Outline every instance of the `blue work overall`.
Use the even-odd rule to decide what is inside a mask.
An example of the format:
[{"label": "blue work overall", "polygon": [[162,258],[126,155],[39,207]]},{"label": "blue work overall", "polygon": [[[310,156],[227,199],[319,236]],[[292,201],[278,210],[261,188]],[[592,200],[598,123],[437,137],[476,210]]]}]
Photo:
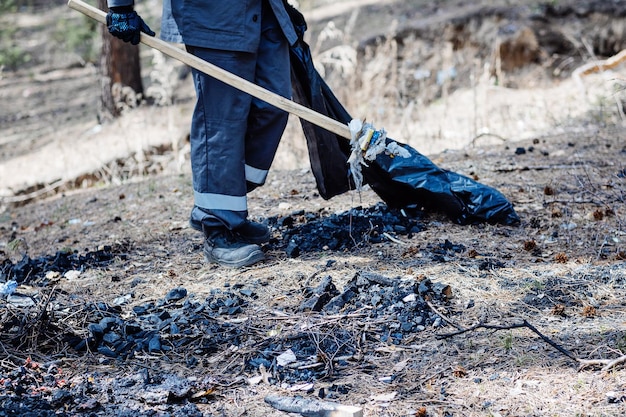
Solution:
[{"label": "blue work overall", "polygon": [[[194,206],[191,216],[192,220],[210,227],[225,226],[232,230],[244,223],[248,214],[246,193],[264,183],[287,122],[287,113],[194,69],[192,73],[197,96],[197,100],[192,119],[190,137],[194,195]],[[166,41],[183,43],[189,52],[213,64],[284,97],[291,97],[289,46],[298,39],[281,0],[164,0],[161,36]]]}]

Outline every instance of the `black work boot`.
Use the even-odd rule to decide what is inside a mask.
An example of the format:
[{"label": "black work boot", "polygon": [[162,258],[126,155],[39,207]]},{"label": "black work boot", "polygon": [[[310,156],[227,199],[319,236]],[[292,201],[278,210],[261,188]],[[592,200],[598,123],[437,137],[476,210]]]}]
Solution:
[{"label": "black work boot", "polygon": [[260,223],[246,220],[242,225],[233,230],[234,234],[241,240],[248,243],[261,244],[269,242],[271,235],[270,229],[266,226]]},{"label": "black work boot", "polygon": [[[261,244],[269,242],[272,233],[268,227],[260,223],[247,220],[243,224],[232,232],[243,242],[254,244]],[[189,224],[192,229],[199,231],[203,231],[203,225],[200,221],[190,218],[189,220]]]},{"label": "black work boot", "polygon": [[225,266],[237,268],[246,266],[250,266],[265,259],[265,255],[258,245],[241,241],[234,233],[223,227],[214,228],[202,227],[205,235],[204,250],[204,254],[207,261],[219,264]]}]

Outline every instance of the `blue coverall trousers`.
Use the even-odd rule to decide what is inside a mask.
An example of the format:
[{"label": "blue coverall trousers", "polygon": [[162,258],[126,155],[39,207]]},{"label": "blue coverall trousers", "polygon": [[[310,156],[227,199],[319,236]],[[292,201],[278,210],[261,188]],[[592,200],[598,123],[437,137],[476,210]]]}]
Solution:
[{"label": "blue coverall trousers", "polygon": [[[288,120],[287,113],[194,69],[192,73],[197,96],[197,100],[192,119],[190,138],[194,196],[194,207],[191,214],[192,220],[199,221],[209,227],[224,226],[232,230],[246,221],[248,214],[246,193],[264,183]],[[257,53],[217,50],[186,45],[189,52],[213,64],[284,97],[291,97],[289,45],[268,5],[264,3],[261,19],[262,34]]]}]

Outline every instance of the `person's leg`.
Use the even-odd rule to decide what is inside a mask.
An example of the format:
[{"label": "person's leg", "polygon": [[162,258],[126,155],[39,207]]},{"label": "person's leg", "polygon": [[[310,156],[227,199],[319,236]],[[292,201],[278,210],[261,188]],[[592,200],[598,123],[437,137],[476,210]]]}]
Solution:
[{"label": "person's leg", "polygon": [[[192,120],[191,139],[191,158],[193,177],[195,203],[190,216],[190,227],[202,232],[203,226],[214,227],[224,226],[235,232],[242,241],[257,244],[267,242],[271,236],[268,227],[247,221],[246,178],[246,171],[244,159],[246,132],[248,128],[248,116],[252,97],[206,75],[194,70],[193,74],[197,95],[197,101]],[[218,51],[200,48],[189,47],[189,51],[200,57],[242,77],[253,81],[256,70],[256,55],[243,53]]]},{"label": "person's leg", "polygon": [[[245,138],[245,160],[246,178],[249,191],[264,183],[273,160],[288,119],[288,113],[253,97],[248,120],[248,126]],[[289,46],[268,3],[263,0],[262,25],[262,34],[258,52],[254,82],[261,87],[287,98],[291,98],[291,88],[289,50]]]},{"label": "person's leg", "polygon": [[[245,142],[251,98],[248,94],[242,92],[194,69],[193,77],[197,95],[197,101],[192,120],[190,140],[191,144],[191,158],[195,206],[192,212],[192,219],[210,227],[224,226],[231,230],[236,228],[244,223],[248,215],[247,207],[245,169]],[[204,48],[188,47],[191,53],[228,71],[251,81],[254,77],[256,58],[254,54],[213,50]]]},{"label": "person's leg", "polygon": [[[194,69],[193,77],[197,95],[197,102],[193,113],[190,139],[194,197],[194,206],[190,222],[205,233],[204,253],[207,260],[227,266],[236,267],[249,266],[264,259],[264,254],[259,246],[239,238],[234,230],[247,224],[247,209],[245,167],[245,137],[251,100],[250,96]],[[220,51],[203,48],[189,47],[190,52],[203,59],[247,79],[253,79],[256,59],[254,54]]]}]

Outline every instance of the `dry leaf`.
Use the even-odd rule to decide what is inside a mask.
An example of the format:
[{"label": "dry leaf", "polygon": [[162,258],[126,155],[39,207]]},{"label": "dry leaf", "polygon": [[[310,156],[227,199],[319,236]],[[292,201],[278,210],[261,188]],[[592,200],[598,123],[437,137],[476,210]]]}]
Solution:
[{"label": "dry leaf", "polygon": [[593,318],[597,316],[598,314],[597,310],[595,307],[591,306],[585,306],[582,311],[582,315],[587,318]]}]

